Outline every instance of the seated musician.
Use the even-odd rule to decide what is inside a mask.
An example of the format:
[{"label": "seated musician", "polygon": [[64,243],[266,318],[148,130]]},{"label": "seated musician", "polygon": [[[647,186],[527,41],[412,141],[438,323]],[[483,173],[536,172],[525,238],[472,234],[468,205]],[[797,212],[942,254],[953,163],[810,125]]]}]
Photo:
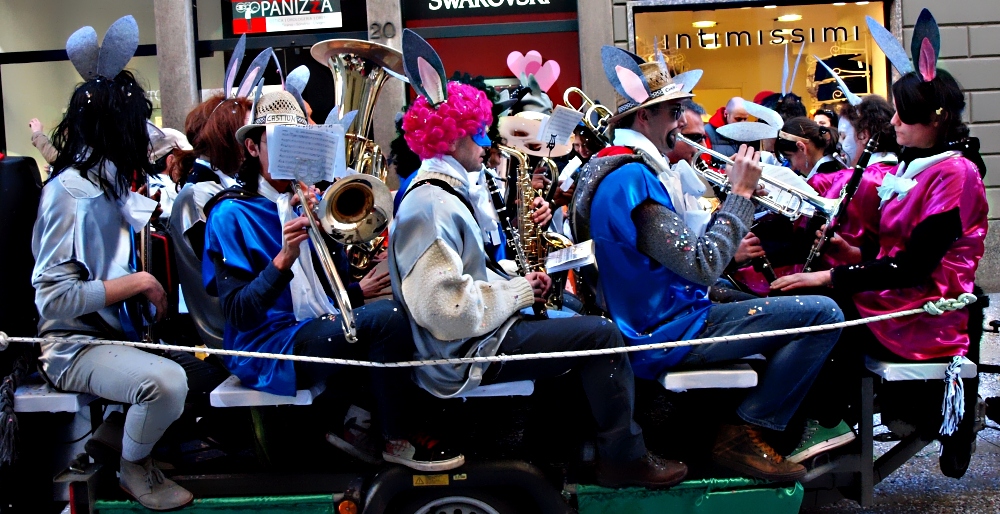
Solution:
[{"label": "seated musician", "polygon": [[[394,301],[377,302],[354,309],[358,342],[348,343],[338,312],[329,299],[313,259],[305,216],[293,214],[297,196],[291,193],[291,181],[274,179],[269,175],[266,126],[278,124],[305,125],[306,120],[295,98],[284,90],[261,96],[251,123],[242,127],[235,136],[246,147],[246,156],[240,171],[243,194],[223,192],[214,206],[210,204],[206,232],[205,283],[210,293],[218,294],[226,319],[224,347],[230,349],[286,354],[392,362],[411,359],[413,352],[409,325],[400,306]],[[414,389],[407,368],[390,369],[372,368],[372,384],[386,442],[383,458],[421,470],[431,471],[455,468],[464,462],[464,456],[451,453],[442,443],[406,432],[408,389]],[[226,366],[248,387],[275,394],[291,396],[298,390],[327,380],[345,368],[326,364],[256,358],[226,357]],[[371,460],[355,453],[328,434],[328,441],[364,460]]]},{"label": "seated musician", "polygon": [[[897,143],[902,147],[899,165],[893,167],[878,188],[881,204],[875,252],[849,245],[839,238],[830,240],[841,248],[831,248],[846,263],[828,270],[784,276],[772,284],[773,288],[793,292],[804,288],[823,287],[841,298],[847,316],[873,316],[922,306],[927,302],[972,292],[978,264],[984,253],[988,207],[982,176],[986,171],[977,139],[969,136],[969,128],[961,119],[966,104],[960,86],[948,72],[936,68],[936,48],[929,52],[920,52],[915,64],[900,58],[892,63],[903,76],[891,86],[896,112],[892,119]],[[856,356],[864,352],[888,360],[924,361],[966,355],[970,345],[969,311],[965,309],[934,316],[918,315],[870,323],[853,331],[844,350]],[[940,422],[940,399],[927,402],[926,395],[914,395],[912,386],[906,397],[922,396],[928,410],[933,410]],[[898,42],[886,31],[877,43],[898,46]],[[949,454],[951,446],[946,440],[942,452]],[[966,439],[966,452],[974,439],[974,435]],[[830,373],[844,381],[845,372]],[[966,415],[966,423],[971,426],[973,416]],[[933,388],[940,394],[940,383],[934,383]],[[883,408],[893,402],[879,400]],[[898,47],[896,55],[905,55],[905,51]],[[922,41],[924,46],[931,48],[929,40]]]},{"label": "seated musician", "polygon": [[[628,343],[634,345],[834,323],[843,319],[834,301],[823,297],[780,298],[713,304],[706,294],[732,258],[753,219],[754,205],[750,200],[756,190],[761,170],[756,152],[742,145],[728,174],[733,189],[712,219],[698,208],[697,198],[704,190],[699,178],[686,166],[669,167],[663,155],[670,150],[683,110],[680,100],[687,98],[697,79],[683,73],[672,79],[659,63],[636,64],[637,57],[612,47],[604,47],[602,54],[607,75],[619,94],[617,113],[612,119],[615,144],[589,163],[587,188],[581,184],[576,196],[576,234],[593,237],[600,271],[600,282],[609,312]],[[663,371],[679,366],[696,366],[763,353],[769,362],[758,386],[749,393],[730,423],[721,427],[713,452],[713,461],[749,475],[770,480],[795,480],[805,475],[805,467],[782,458],[764,439],[761,431],[785,429],[838,338],[838,330],[808,335],[802,334],[647,351],[630,354],[638,377],[655,380]]]},{"label": "seated musician", "polygon": [[787,119],[775,143],[775,153],[788,160],[790,168],[809,180],[818,173],[832,173],[843,169],[847,166],[837,159],[837,154],[839,138],[836,128],[822,126],[804,116]]},{"label": "seated musician", "polygon": [[[393,291],[409,315],[419,359],[524,354],[619,347],[623,344],[618,330],[605,318],[593,316],[532,321],[522,320],[517,312],[529,306],[549,288],[550,280],[544,273],[530,273],[524,277],[509,277],[484,253],[483,236],[489,199],[473,201],[469,194],[469,173],[481,170],[485,148],[491,144],[484,131],[492,119],[491,105],[485,94],[471,86],[447,81],[446,76],[421,78],[416,69],[406,68],[408,78],[420,94],[403,119],[407,143],[424,159],[400,206],[391,229],[389,260]],[[415,380],[426,390],[441,398],[454,397],[482,385],[559,376],[570,369],[578,370],[597,426],[598,440],[597,483],[610,487],[638,486],[662,488],[678,483],[687,474],[684,463],[663,460],[647,452],[640,427],[633,421],[633,376],[627,357],[615,354],[567,359],[550,359],[487,364],[464,364],[415,368]],[[407,29],[404,33],[404,62],[416,61],[415,52],[427,61],[441,63],[434,50]],[[422,85],[433,81],[443,85],[430,99]]]},{"label": "seated musician", "polygon": [[[135,52],[136,46],[121,45],[120,41],[138,40],[138,28],[131,16],[118,20],[108,31],[101,57],[123,65],[116,67],[85,56],[98,54],[96,36],[90,44],[84,27],[67,41],[69,56],[85,80],[73,93],[64,117],[53,134],[58,154],[51,177],[42,190],[31,248],[36,260],[32,278],[40,318],[38,335],[84,341],[96,338],[138,340],[139,321],[122,313],[123,302],[134,297],[147,299],[159,319],[168,311],[167,294],[157,279],[147,272],[134,272],[133,237],[147,224],[156,202],[130,192],[135,177],[141,182],[152,170],[147,153],[150,140],[145,125],[153,109],[137,79],[122,67]],[[175,362],[136,348],[122,346],[42,343],[40,362],[45,376],[60,390],[88,393],[129,405],[121,443],[120,484],[123,490],[149,509],[164,510],[180,507],[192,501],[192,494],[167,478],[154,465],[149,453],[170,425],[181,416],[188,388],[184,368]]]}]

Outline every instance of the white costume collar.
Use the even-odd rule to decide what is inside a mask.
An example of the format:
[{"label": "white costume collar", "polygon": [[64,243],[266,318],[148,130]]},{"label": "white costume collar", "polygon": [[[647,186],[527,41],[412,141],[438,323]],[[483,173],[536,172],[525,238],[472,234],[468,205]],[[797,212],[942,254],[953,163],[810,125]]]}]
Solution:
[{"label": "white costume collar", "polygon": [[915,178],[921,173],[934,165],[952,157],[961,156],[961,152],[953,151],[948,151],[928,157],[915,159],[908,163],[902,161],[894,174],[887,174],[883,179],[882,185],[876,188],[881,199],[880,209],[895,196],[898,202],[904,200],[909,192],[918,182]]}]

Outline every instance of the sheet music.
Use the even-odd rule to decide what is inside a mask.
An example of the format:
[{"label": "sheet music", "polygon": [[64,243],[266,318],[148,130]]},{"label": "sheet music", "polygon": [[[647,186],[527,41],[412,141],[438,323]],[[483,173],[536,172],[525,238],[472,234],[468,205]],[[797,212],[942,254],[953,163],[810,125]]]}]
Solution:
[{"label": "sheet music", "polygon": [[560,145],[567,145],[573,133],[583,116],[579,111],[560,105],[553,112],[543,123],[539,130],[538,136],[538,140],[545,144],[549,143],[555,136],[555,144]]},{"label": "sheet music", "polygon": [[560,182],[559,189],[567,193],[574,183],[573,174],[579,169],[582,164],[581,159],[577,156],[568,162],[560,174],[559,178]]},{"label": "sheet music", "polygon": [[574,268],[578,268],[592,264],[596,262],[596,258],[594,254],[594,244],[593,240],[588,240],[574,245],[568,248],[552,252],[546,257],[546,269],[547,273],[554,273]]},{"label": "sheet music", "polygon": [[285,180],[299,180],[309,185],[322,181],[333,181],[337,174],[338,169],[346,169],[346,158],[342,156],[344,152],[344,128],[338,125],[315,125],[307,126],[273,125],[267,127],[267,133],[269,172],[274,179]]}]

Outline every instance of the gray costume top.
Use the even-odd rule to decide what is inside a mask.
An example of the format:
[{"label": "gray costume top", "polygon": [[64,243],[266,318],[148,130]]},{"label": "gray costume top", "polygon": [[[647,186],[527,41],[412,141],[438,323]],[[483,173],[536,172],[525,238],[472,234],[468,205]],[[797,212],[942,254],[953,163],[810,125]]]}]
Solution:
[{"label": "gray costume top", "polygon": [[203,210],[208,201],[224,188],[218,183],[206,181],[187,185],[180,192],[174,201],[168,229],[172,239],[184,299],[199,336],[206,346],[213,348],[222,348],[225,319],[217,297],[208,294],[203,283],[202,266],[206,217]]},{"label": "gray costume top", "polygon": [[[510,315],[531,302],[531,287],[523,277],[507,280],[488,270],[483,245],[482,230],[473,215],[459,198],[437,186],[425,185],[410,191],[401,202],[390,233],[389,269],[394,296],[405,308],[410,319],[418,358],[428,359],[495,355],[506,330],[519,318]],[[416,367],[414,373],[419,386],[439,397],[450,397],[478,387],[487,364],[458,364]],[[447,158],[425,160],[410,187],[427,178],[442,180],[451,185],[458,194],[469,197],[468,175],[454,160]],[[443,249],[454,260],[434,269],[428,265],[429,256]],[[433,333],[455,335],[447,341]],[[505,301],[488,304],[501,294]],[[450,296],[442,293],[444,288],[450,288]],[[445,282],[436,282],[437,277],[444,277]],[[408,288],[409,298],[402,293]]]},{"label": "gray costume top", "polygon": [[[131,274],[131,227],[120,211],[120,202],[104,192],[97,184],[97,171],[91,170],[85,179],[76,169],[68,168],[58,175],[43,187],[32,239],[32,251],[36,260],[31,282],[36,291],[35,302],[40,315],[39,332],[40,336],[71,335],[82,338],[109,337],[117,339],[123,338],[118,304],[105,307],[105,281]],[[87,346],[76,344],[42,344],[40,361],[45,372],[53,382],[57,382],[77,353]],[[114,184],[115,166],[105,162],[104,173]],[[97,313],[102,323],[93,317],[82,318],[91,313]]]}]

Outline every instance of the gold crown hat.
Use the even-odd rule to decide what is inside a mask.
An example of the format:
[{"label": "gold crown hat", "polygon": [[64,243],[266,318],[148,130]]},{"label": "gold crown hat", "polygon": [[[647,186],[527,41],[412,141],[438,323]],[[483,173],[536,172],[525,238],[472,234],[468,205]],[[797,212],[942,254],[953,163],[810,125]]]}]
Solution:
[{"label": "gold crown hat", "polygon": [[239,143],[243,144],[248,132],[255,128],[271,125],[295,125],[304,126],[308,124],[304,114],[298,102],[291,92],[281,90],[264,94],[255,102],[251,111],[249,123],[237,130],[236,137]]},{"label": "gold crown hat", "polygon": [[639,109],[668,101],[694,97],[691,92],[703,74],[702,70],[693,70],[671,77],[667,66],[662,57],[654,62],[647,62],[639,56],[613,46],[603,46],[601,54],[602,62],[607,78],[616,91],[616,112],[609,121],[613,123]]}]

